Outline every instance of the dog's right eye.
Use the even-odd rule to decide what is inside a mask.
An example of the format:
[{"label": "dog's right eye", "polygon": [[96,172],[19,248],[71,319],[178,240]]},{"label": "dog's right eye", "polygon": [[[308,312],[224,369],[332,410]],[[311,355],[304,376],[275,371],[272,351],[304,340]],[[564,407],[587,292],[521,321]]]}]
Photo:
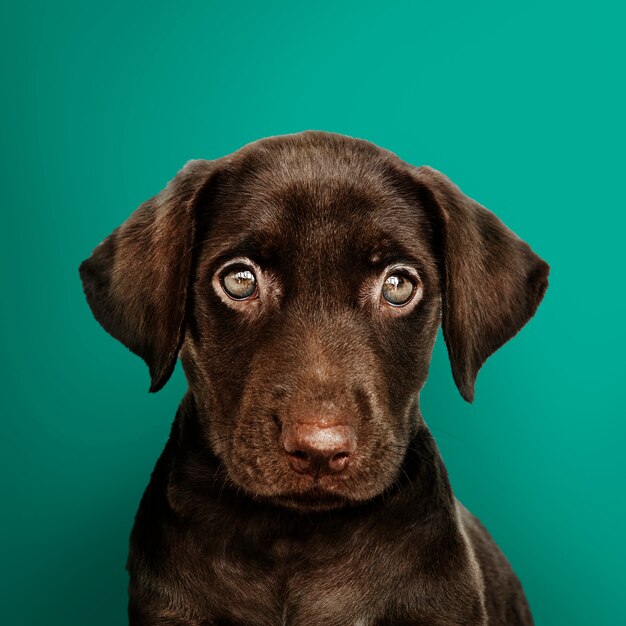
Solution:
[{"label": "dog's right eye", "polygon": [[220,282],[223,290],[229,297],[235,300],[244,300],[251,299],[257,295],[257,280],[255,275],[250,267],[242,266],[228,268],[220,277]]}]

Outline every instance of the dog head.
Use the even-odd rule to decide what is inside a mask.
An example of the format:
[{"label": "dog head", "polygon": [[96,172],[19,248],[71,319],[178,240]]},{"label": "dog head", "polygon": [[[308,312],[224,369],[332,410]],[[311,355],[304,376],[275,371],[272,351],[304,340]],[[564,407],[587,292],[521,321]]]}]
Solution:
[{"label": "dog head", "polygon": [[252,496],[299,508],[328,508],[377,496],[394,482],[419,418],[418,403],[440,320],[456,384],[465,400],[472,401],[475,377],[486,359],[524,326],[537,309],[547,286],[548,266],[494,215],[466,196],[443,175],[427,167],[416,168],[371,143],[329,133],[309,132],[260,140],[216,161],[190,161],[161,193],[143,204],[80,265],[85,294],[96,318],[105,329],[148,363],[154,392],[166,383],[180,355],[194,400],[204,442],[221,461],[231,481]]}]

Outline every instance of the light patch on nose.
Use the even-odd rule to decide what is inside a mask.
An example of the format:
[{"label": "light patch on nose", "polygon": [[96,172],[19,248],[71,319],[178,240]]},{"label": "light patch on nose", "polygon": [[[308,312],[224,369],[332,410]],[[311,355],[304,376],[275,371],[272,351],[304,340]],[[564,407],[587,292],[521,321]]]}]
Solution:
[{"label": "light patch on nose", "polygon": [[317,384],[323,384],[330,379],[330,369],[328,366],[328,364],[318,359],[316,363],[313,367],[313,371],[312,373],[316,380]]},{"label": "light patch on nose", "polygon": [[307,377],[314,386],[323,386],[336,380],[340,374],[332,364],[328,350],[323,341],[318,335],[309,335],[307,349],[305,353],[308,357],[308,366],[306,368]]}]

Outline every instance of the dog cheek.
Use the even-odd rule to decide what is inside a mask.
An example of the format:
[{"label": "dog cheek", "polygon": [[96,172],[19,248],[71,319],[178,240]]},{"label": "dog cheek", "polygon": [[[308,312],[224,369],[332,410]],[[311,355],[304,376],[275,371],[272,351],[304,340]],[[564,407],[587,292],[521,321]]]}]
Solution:
[{"label": "dog cheek", "polygon": [[190,387],[199,406],[200,424],[213,453],[220,459],[232,481],[252,494],[267,495],[275,490],[275,486],[284,480],[279,463],[274,452],[278,444],[278,438],[271,420],[260,408],[269,403],[267,399],[255,396],[268,387],[270,373],[265,367],[261,372],[251,371],[251,360],[248,355],[260,350],[245,340],[245,333],[234,333],[236,339],[232,341],[215,341],[214,336],[231,337],[233,333],[215,333],[215,320],[202,308],[196,317],[199,321],[196,336],[188,336],[180,356]]},{"label": "dog cheek", "polygon": [[385,375],[385,368],[378,368],[376,361],[368,364],[365,389],[370,391],[357,393],[357,399],[363,419],[360,426],[358,464],[354,469],[358,474],[360,485],[359,492],[367,493],[371,497],[378,495],[394,483],[399,474],[411,438],[417,425],[415,414],[416,395],[413,388],[405,384],[405,380],[395,380],[396,387],[391,386]]},{"label": "dog cheek", "polygon": [[201,429],[210,443],[212,451],[223,461],[228,462],[235,450],[245,448],[249,439],[248,433],[235,433],[248,375],[248,367],[242,357],[248,347],[239,344],[230,345],[213,341],[211,334],[206,332],[206,324],[202,324],[205,332],[201,332],[197,338],[187,337],[181,353],[181,359],[188,382],[199,409],[198,413]]},{"label": "dog cheek", "polygon": [[378,342],[381,358],[386,365],[382,373],[389,398],[388,410],[397,420],[402,429],[408,426],[411,430],[415,424],[411,423],[411,408],[418,398],[427,378],[433,349],[436,340],[439,323],[438,309],[431,303],[426,302],[423,309],[410,320],[393,320],[379,329]]},{"label": "dog cheek", "polygon": [[363,500],[377,496],[392,486],[401,473],[401,467],[406,451],[407,442],[405,437],[395,429],[392,423],[396,420],[391,420],[386,428],[378,427],[372,438],[368,440],[366,448],[359,460],[359,467],[353,468],[358,471],[354,495],[356,499]]},{"label": "dog cheek", "polygon": [[228,443],[229,451],[225,458],[228,471],[234,482],[251,493],[258,495],[272,495],[276,489],[276,485],[282,483],[284,479],[276,451],[276,442],[270,431],[270,420],[254,413],[242,411],[235,417],[231,440]]}]

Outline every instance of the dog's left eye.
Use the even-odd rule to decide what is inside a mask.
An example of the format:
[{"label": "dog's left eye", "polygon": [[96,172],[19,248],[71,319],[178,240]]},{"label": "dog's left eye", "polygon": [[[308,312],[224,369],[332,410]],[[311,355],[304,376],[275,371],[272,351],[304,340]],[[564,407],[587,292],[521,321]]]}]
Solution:
[{"label": "dog's left eye", "polygon": [[416,286],[412,279],[407,276],[400,273],[394,273],[387,276],[382,286],[382,296],[387,303],[398,307],[407,304],[411,299],[416,289]]},{"label": "dog's left eye", "polygon": [[243,266],[234,268],[230,268],[223,273],[220,280],[221,285],[226,294],[231,298],[235,300],[243,300],[250,299],[257,294],[257,281],[254,273],[250,268]]}]

